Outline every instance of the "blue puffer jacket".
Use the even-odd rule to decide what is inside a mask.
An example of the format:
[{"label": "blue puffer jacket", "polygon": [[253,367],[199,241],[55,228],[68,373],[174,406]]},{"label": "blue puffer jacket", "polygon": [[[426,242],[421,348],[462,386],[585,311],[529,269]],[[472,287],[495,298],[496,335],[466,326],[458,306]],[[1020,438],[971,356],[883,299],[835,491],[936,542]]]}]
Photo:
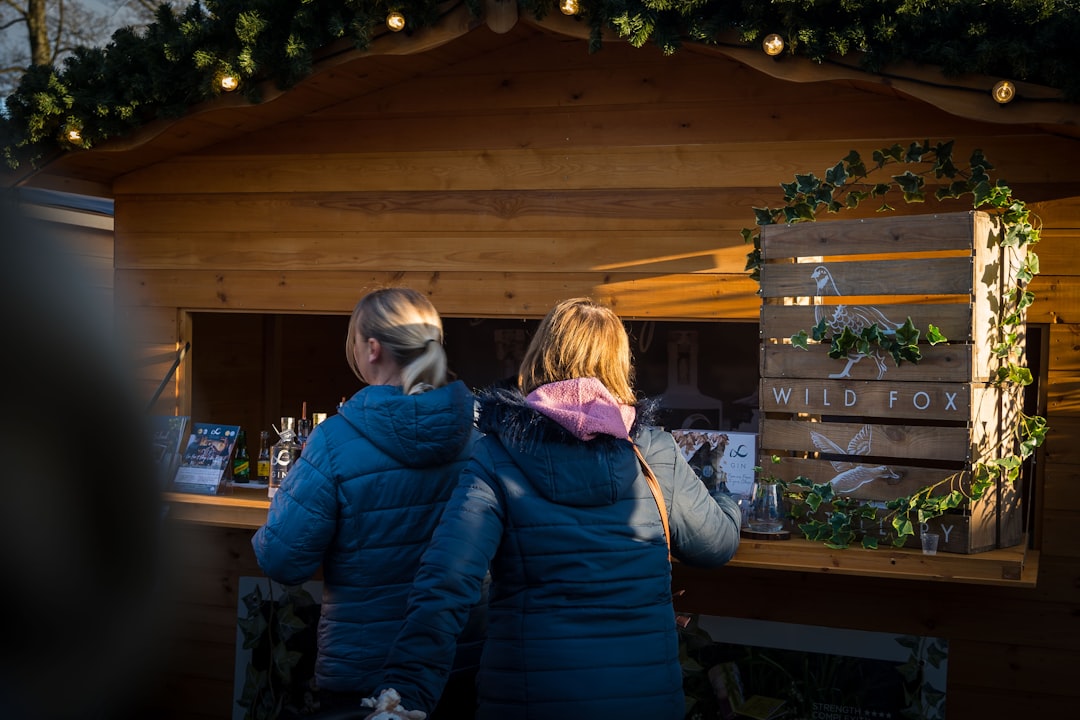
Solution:
[{"label": "blue puffer jacket", "polygon": [[381,666],[404,617],[407,597],[420,561],[475,440],[474,399],[463,383],[456,382],[420,395],[404,395],[398,386],[368,386],[357,393],[338,411],[315,429],[300,457],[272,501],[266,524],[256,532],[252,541],[259,566],[267,576],[287,585],[307,581],[322,566],[324,586],[318,636],[317,683],[322,690],[372,693]]},{"label": "blue puffer jacket", "polygon": [[[584,442],[526,405],[520,395],[502,392],[481,402],[480,429],[487,434],[479,442],[426,553],[410,601],[409,616],[391,654],[380,689],[392,687],[402,695],[404,707],[431,711],[438,697],[458,634],[490,564],[491,583],[487,638],[479,671],[479,718],[486,720],[526,720],[619,718],[623,720],[682,720],[684,704],[677,634],[671,597],[671,568],[658,509],[629,442],[606,434]],[[739,545],[739,509],[727,497],[715,502],[679,453],[670,433],[638,424],[631,433],[660,482],[669,514],[673,556],[688,564],[710,568],[727,562]]]}]

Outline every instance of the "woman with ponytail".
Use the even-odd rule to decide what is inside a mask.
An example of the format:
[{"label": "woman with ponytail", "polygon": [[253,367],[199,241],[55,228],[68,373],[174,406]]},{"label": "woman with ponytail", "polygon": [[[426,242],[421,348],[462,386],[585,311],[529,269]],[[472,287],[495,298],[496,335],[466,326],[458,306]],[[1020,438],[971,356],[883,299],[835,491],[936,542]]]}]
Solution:
[{"label": "woman with ponytail", "polygon": [[[315,429],[297,463],[273,499],[266,524],[256,532],[252,542],[259,565],[269,578],[288,585],[308,581],[321,566],[324,584],[315,675],[323,714],[336,708],[358,707],[361,699],[372,694],[388,650],[403,621],[409,592],[419,563],[474,443],[474,399],[463,383],[448,380],[441,319],[426,296],[408,288],[385,288],[364,295],[352,313],[345,344],[346,358],[353,371],[367,385]],[[453,709],[433,712],[433,717],[472,717],[473,677],[481,643],[477,632],[471,632],[459,646],[457,669],[444,696]],[[476,611],[473,626],[482,625],[482,613]]]}]

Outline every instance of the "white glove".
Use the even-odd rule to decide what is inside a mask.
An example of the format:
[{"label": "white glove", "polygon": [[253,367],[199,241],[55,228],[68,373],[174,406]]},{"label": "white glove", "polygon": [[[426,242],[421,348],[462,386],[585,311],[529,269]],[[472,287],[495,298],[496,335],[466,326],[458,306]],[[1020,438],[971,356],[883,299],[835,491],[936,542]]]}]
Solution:
[{"label": "white glove", "polygon": [[373,712],[366,716],[365,720],[426,720],[426,712],[417,710],[408,710],[400,705],[401,698],[396,690],[390,688],[382,691],[378,698],[367,698],[362,701],[361,706],[367,708],[374,708]]}]

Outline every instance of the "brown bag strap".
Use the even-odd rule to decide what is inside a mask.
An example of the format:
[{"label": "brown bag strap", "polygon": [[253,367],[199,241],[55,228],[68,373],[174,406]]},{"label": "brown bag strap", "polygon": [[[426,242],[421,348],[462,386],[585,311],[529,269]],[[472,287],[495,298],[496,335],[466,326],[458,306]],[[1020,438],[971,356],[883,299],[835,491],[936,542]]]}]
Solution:
[{"label": "brown bag strap", "polygon": [[[669,550],[669,560],[672,559],[670,548],[670,533],[668,516],[660,485],[655,475],[648,464],[636,443],[632,443],[636,454],[642,468],[659,511],[665,535],[665,539]],[[692,616],[684,613],[676,612],[675,617],[676,624],[682,628],[686,628],[692,620]],[[686,592],[681,590],[672,594],[672,600]]]},{"label": "brown bag strap", "polygon": [[633,444],[634,451],[641,465],[659,511],[664,531],[666,543],[669,549],[670,555],[670,532],[668,516],[660,485],[655,475],[648,464],[636,443]]}]

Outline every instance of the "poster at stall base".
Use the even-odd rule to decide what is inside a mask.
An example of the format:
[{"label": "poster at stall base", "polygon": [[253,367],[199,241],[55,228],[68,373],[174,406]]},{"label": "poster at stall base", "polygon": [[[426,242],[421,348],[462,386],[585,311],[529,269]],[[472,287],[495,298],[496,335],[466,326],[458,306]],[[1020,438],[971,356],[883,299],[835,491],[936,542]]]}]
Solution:
[{"label": "poster at stall base", "polygon": [[[270,717],[279,700],[282,708],[281,716],[300,717],[311,712],[314,665],[317,652],[317,632],[323,583],[317,579],[293,586],[286,586],[263,576],[238,576],[237,626],[232,713],[231,720],[249,720],[253,717]],[[287,639],[276,632],[283,623],[290,628]],[[284,679],[285,670],[282,664],[288,664],[288,684]]]},{"label": "poster at stall base", "polygon": [[947,662],[947,642],[939,638],[699,615],[680,634],[688,720],[734,720],[745,718],[800,720],[943,720],[945,713]]}]

